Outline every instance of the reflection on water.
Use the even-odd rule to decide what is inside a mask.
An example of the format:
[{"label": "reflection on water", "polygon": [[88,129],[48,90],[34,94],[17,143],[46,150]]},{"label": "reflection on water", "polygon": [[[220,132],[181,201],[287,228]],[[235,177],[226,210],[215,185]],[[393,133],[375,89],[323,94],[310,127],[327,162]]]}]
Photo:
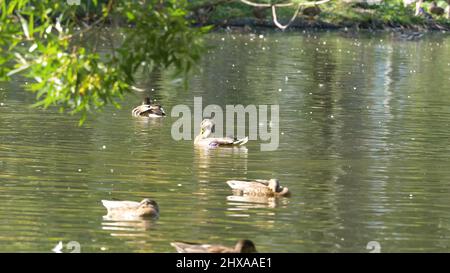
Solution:
[{"label": "reflection on water", "polygon": [[147,231],[151,229],[152,225],[154,224],[154,220],[146,219],[138,219],[130,220],[117,218],[113,218],[105,216],[103,216],[102,229],[105,230],[111,231],[110,236],[129,236],[133,237],[138,236],[147,236]]},{"label": "reflection on water", "polygon": [[248,150],[245,146],[237,147],[223,147],[215,148],[211,149],[206,147],[200,147],[194,146],[195,154],[194,162],[198,171],[198,176],[199,182],[208,182],[210,178],[212,171],[217,164],[222,164],[219,162],[224,162],[227,166],[229,170],[234,170],[240,173],[247,173],[247,166]]},{"label": "reflection on water", "polygon": [[[23,91],[20,80],[0,86],[0,239],[0,251],[25,251],[48,252],[59,242],[78,241],[83,252],[173,252],[171,241],[211,241],[231,245],[241,238],[250,238],[261,252],[367,252],[367,242],[380,242],[382,252],[411,251],[448,251],[450,243],[450,168],[450,139],[449,135],[450,113],[450,37],[440,34],[428,34],[416,41],[403,41],[389,35],[350,35],[339,33],[268,33],[262,36],[247,34],[217,33],[209,35],[208,40],[213,47],[204,56],[201,72],[191,80],[189,91],[184,91],[180,83],[163,73],[143,78],[137,86],[148,91],[129,94],[120,110],[109,107],[103,112],[91,117],[83,127],[77,127],[77,118],[58,113],[55,109],[39,110],[26,107],[34,102],[34,95]],[[178,116],[159,119],[133,119],[130,112],[149,92],[169,113],[173,106],[183,104],[193,109],[194,96],[202,97],[203,105],[280,105],[280,134],[279,149],[272,152],[260,152],[260,141],[250,141],[244,148],[203,150],[194,148],[192,141],[174,141],[171,137],[171,126]],[[140,200],[145,197],[155,199],[162,210],[158,221],[105,219],[101,199]],[[278,178],[294,195],[289,199],[256,199],[245,196],[232,196],[226,181],[232,179],[256,179],[265,177]]]}]

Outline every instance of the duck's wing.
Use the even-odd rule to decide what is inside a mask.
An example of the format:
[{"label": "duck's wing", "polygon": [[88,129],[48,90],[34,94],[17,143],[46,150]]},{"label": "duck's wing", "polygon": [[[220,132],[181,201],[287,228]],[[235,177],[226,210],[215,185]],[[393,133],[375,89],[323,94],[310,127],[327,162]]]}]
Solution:
[{"label": "duck's wing", "polygon": [[143,116],[144,115],[153,108],[149,105],[144,104],[136,107],[132,110],[132,115],[135,117]]},{"label": "duck's wing", "polygon": [[105,207],[108,209],[130,209],[139,207],[139,205],[140,203],[132,201],[117,201],[101,200],[102,203],[104,207]]},{"label": "duck's wing", "polygon": [[248,137],[246,137],[242,139],[236,139],[233,144],[237,145],[241,145],[239,146],[246,144],[248,141]]},{"label": "duck's wing", "polygon": [[221,138],[211,138],[211,141],[218,144],[219,145],[243,145],[248,142],[248,137],[246,137],[242,139],[238,139],[230,137],[225,137]]},{"label": "duck's wing", "polygon": [[211,138],[211,142],[217,143],[219,145],[232,145],[234,143],[234,139],[228,137],[224,137],[222,138]]},{"label": "duck's wing", "polygon": [[226,182],[232,189],[239,190],[243,190],[251,188],[264,188],[268,185],[264,183],[256,181],[250,181],[234,180],[230,180]]},{"label": "duck's wing", "polygon": [[163,108],[159,105],[151,105],[149,111],[149,113],[154,114],[160,116],[165,116],[166,114]]},{"label": "duck's wing", "polygon": [[253,181],[264,185],[267,186],[269,185],[269,180],[260,179],[256,179]]}]

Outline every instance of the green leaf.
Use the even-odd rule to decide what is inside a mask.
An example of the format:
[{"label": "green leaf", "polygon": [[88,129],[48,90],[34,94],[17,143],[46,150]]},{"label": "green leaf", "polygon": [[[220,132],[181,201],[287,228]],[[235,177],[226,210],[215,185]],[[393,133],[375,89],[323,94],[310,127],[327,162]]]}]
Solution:
[{"label": "green leaf", "polygon": [[29,35],[32,37],[34,33],[34,14],[32,13],[31,12],[28,24],[28,27]]},{"label": "green leaf", "polygon": [[25,18],[23,18],[18,12],[17,15],[19,17],[23,31],[23,33],[27,39],[31,39],[30,36],[28,26],[28,24]]},{"label": "green leaf", "polygon": [[7,13],[6,0],[1,0],[1,20],[5,20]]},{"label": "green leaf", "polygon": [[131,21],[134,21],[136,19],[135,15],[131,12],[126,12],[126,14],[127,18]]}]

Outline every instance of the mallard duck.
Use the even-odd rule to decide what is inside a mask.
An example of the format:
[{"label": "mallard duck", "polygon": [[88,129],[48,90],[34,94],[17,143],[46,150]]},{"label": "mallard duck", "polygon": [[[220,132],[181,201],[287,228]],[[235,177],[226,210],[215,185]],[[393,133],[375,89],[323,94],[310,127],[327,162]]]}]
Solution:
[{"label": "mallard duck", "polygon": [[185,242],[171,242],[171,246],[175,247],[178,253],[257,253],[255,246],[253,242],[249,240],[239,240],[234,247],[228,247],[220,245],[200,244]]},{"label": "mallard duck", "polygon": [[443,15],[445,11],[444,8],[437,6],[437,4],[434,0],[430,5],[429,10],[430,13],[432,14],[439,15],[437,16]]},{"label": "mallard duck", "polygon": [[166,114],[163,108],[158,104],[153,104],[150,99],[149,97],[146,97],[142,103],[142,104],[136,107],[132,110],[132,116],[135,117],[161,117],[166,116]]},{"label": "mallard duck", "polygon": [[283,187],[279,185],[279,181],[276,179],[271,179],[269,180],[253,180],[249,181],[231,180],[227,181],[227,184],[236,192],[240,195],[251,195],[272,196],[282,196],[287,197],[291,195],[287,187]]},{"label": "mallard duck", "polygon": [[128,201],[114,201],[102,200],[102,205],[106,208],[108,212],[107,217],[116,218],[121,218],[128,219],[150,217],[159,217],[159,207],[157,203],[153,200],[146,198],[140,202]]},{"label": "mallard duck", "polygon": [[215,123],[210,119],[204,119],[200,124],[201,130],[199,135],[195,138],[194,143],[196,145],[213,148],[213,147],[224,146],[243,145],[248,142],[248,137],[241,139],[233,138],[229,137],[217,138],[211,138],[211,134],[215,132]]}]

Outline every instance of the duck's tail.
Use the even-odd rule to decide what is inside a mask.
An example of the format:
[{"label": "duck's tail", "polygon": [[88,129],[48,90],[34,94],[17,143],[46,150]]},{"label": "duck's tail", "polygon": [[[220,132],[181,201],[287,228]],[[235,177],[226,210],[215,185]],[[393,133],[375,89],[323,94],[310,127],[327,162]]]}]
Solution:
[{"label": "duck's tail", "polygon": [[191,243],[187,243],[178,241],[179,242],[171,242],[170,245],[174,247],[178,253],[185,253],[187,252],[186,249],[187,248],[191,245]]},{"label": "duck's tail", "polygon": [[247,143],[248,141],[248,137],[245,137],[245,138],[237,140],[236,140],[232,143],[235,145],[237,145],[241,146]]}]

